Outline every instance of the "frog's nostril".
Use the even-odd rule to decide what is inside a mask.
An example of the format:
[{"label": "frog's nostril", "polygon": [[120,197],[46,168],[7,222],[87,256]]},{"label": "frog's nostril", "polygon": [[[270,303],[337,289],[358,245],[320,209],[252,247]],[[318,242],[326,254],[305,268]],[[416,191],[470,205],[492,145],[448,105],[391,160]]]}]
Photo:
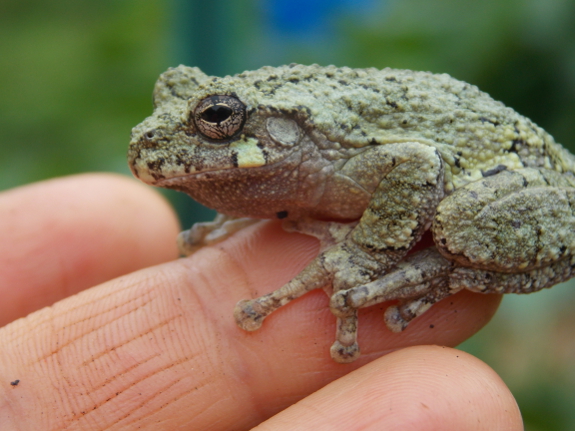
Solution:
[{"label": "frog's nostril", "polygon": [[148,130],[144,135],[145,138],[150,140],[154,138],[156,130]]}]

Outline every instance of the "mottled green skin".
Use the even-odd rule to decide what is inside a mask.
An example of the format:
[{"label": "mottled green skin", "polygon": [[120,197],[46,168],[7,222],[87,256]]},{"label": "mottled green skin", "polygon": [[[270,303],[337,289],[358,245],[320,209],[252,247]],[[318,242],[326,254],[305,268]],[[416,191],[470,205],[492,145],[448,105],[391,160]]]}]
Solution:
[{"label": "mottled green skin", "polygon": [[[291,65],[276,68],[268,67],[222,78],[205,76],[199,69],[182,66],[169,70],[160,77],[154,93],[156,115],[134,129],[134,133],[163,125],[158,117],[160,113],[181,114],[172,120],[186,123],[190,107],[210,94],[235,94],[246,104],[248,111],[271,109],[298,117],[303,127],[308,126],[344,147],[355,148],[395,142],[416,141],[437,147],[449,168],[446,176],[447,188],[451,189],[481,178],[481,172],[505,163],[509,169],[524,167],[544,167],[561,171],[573,171],[574,158],[554,142],[552,137],[528,119],[482,92],[475,86],[453,79],[449,75],[391,69],[359,69],[313,66]],[[173,136],[169,144],[175,144]]]},{"label": "mottled green skin", "polygon": [[[188,254],[201,245],[217,242],[250,222],[240,217],[285,218],[285,228],[317,236],[322,244],[321,253],[301,274],[277,291],[255,300],[239,302],[234,314],[239,325],[246,330],[256,330],[269,313],[310,290],[332,284],[331,310],[338,318],[337,340],[330,353],[339,362],[353,361],[360,352],[356,342],[357,308],[399,298],[400,305],[387,308],[386,324],[397,332],[436,302],[464,288],[485,293],[532,292],[570,278],[575,261],[575,193],[575,158],[532,122],[471,85],[444,75],[389,69],[380,70],[291,65],[277,68],[268,67],[225,78],[208,77],[198,69],[181,66],[161,74],[154,92],[155,114],[133,129],[128,163],[135,175],[147,183],[180,190],[222,214],[212,223],[199,224],[180,235],[180,248]],[[198,128],[197,104],[214,95],[236,97],[245,107],[245,123],[228,139],[209,139]],[[436,246],[405,257],[425,232],[431,228]]]}]

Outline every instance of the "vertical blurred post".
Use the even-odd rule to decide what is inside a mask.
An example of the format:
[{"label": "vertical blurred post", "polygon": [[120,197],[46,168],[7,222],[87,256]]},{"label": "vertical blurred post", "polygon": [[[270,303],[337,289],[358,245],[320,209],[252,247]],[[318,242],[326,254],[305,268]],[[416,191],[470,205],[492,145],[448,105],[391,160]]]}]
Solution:
[{"label": "vertical blurred post", "polygon": [[234,0],[219,0],[215,1],[197,0],[175,0],[174,21],[174,42],[176,60],[181,63],[192,66],[196,66],[209,75],[218,75],[229,73],[229,66],[226,62],[226,52],[229,48],[229,44],[234,45],[234,39],[232,32],[230,5]]},{"label": "vertical blurred post", "polygon": [[[233,19],[234,0],[219,0],[215,1],[203,0],[173,0],[173,11],[173,66],[180,64],[198,67],[207,74],[221,76],[230,73],[231,65],[227,54],[230,49],[239,48],[234,46],[238,38],[233,34],[235,27],[232,23]],[[200,221],[207,221],[214,218],[215,212],[205,207],[186,196],[177,193],[173,195],[172,200],[177,210],[184,229],[188,228],[194,223]]]}]

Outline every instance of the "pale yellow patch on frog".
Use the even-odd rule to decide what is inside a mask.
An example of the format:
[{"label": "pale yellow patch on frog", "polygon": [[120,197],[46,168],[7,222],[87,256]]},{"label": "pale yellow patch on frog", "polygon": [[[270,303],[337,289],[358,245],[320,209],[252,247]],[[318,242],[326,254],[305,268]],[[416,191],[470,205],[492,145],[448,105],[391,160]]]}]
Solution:
[{"label": "pale yellow patch on frog", "polygon": [[257,145],[259,140],[252,138],[241,137],[243,138],[230,144],[230,148],[237,152],[237,162],[239,168],[248,168],[259,167],[265,165],[265,158],[261,149]]}]

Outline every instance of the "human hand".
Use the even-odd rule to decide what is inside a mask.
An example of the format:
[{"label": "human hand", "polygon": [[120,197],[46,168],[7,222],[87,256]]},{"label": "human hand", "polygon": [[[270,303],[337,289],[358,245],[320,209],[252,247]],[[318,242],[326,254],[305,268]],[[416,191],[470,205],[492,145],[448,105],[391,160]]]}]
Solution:
[{"label": "human hand", "polygon": [[[0,430],[242,430],[259,425],[258,430],[356,429],[415,430],[522,430],[519,410],[507,387],[487,365],[462,351],[428,344],[455,346],[487,323],[497,307],[500,297],[462,292],[434,306],[401,334],[391,334],[385,327],[380,306],[362,311],[360,318],[362,357],[351,365],[335,364],[329,356],[335,321],[328,308],[328,298],[321,292],[312,292],[270,316],[260,330],[249,334],[236,327],[232,314],[236,301],[270,292],[298,273],[317,252],[316,239],[283,231],[277,222],[263,222],[239,232],[225,242],[201,250],[188,258],[176,259],[175,237],[179,228],[173,213],[157,193],[123,177],[107,175],[83,175],[40,183],[0,194],[0,325],[9,324],[0,329]],[[8,324],[37,309],[41,310]]]}]

